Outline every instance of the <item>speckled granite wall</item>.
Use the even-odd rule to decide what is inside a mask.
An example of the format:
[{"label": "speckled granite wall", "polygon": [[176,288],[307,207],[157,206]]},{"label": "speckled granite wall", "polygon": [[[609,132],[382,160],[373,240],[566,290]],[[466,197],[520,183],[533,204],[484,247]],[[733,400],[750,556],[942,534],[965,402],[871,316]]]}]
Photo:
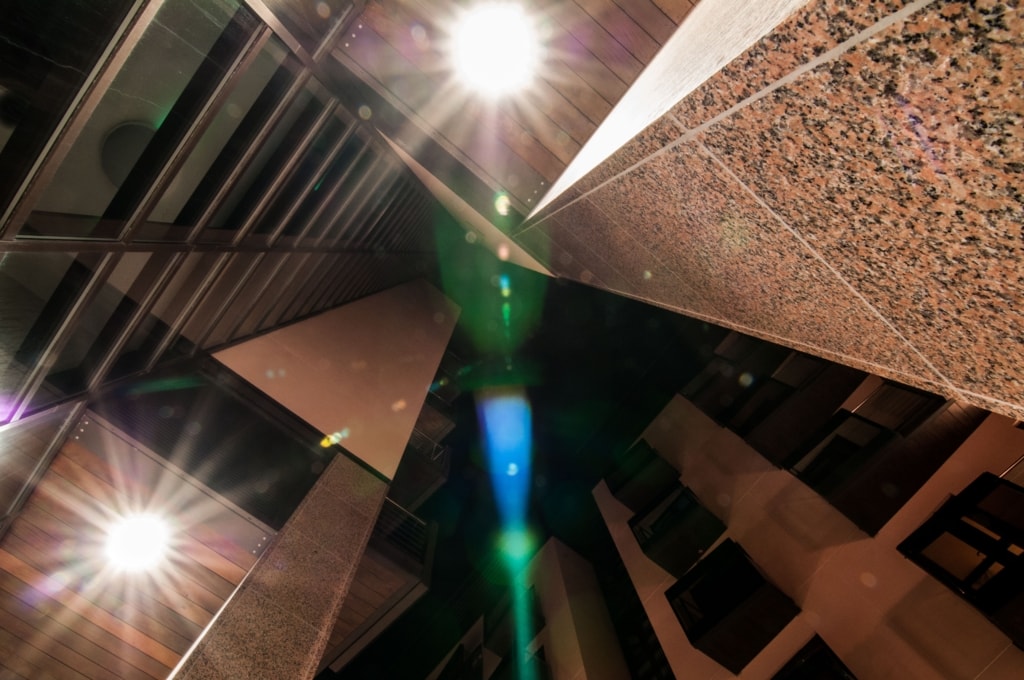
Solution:
[{"label": "speckled granite wall", "polygon": [[1024,88],[1024,9],[1018,1],[813,0],[572,188],[514,236],[518,242],[558,274],[618,292],[1024,419],[1024,262]]},{"label": "speckled granite wall", "polygon": [[336,457],[236,593],[171,676],[177,680],[222,680],[226,678],[261,678],[300,679],[313,677],[374,525],[387,488],[387,483],[345,456]]}]

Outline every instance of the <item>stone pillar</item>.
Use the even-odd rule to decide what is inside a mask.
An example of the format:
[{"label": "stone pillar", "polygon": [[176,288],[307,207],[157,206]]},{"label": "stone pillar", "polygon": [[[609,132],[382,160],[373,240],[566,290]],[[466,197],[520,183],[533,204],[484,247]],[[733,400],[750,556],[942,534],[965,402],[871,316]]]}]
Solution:
[{"label": "stone pillar", "polygon": [[174,680],[222,680],[226,678],[269,678],[285,680],[313,678],[333,627],[365,548],[387,490],[387,481],[353,460],[341,454],[335,458],[240,587],[171,675]]}]

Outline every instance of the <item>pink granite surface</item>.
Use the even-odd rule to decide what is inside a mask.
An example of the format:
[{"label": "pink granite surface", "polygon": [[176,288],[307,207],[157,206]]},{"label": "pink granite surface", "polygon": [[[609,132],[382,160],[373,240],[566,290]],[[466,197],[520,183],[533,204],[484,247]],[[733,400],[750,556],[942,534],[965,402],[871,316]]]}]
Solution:
[{"label": "pink granite surface", "polygon": [[387,490],[387,483],[343,455],[335,458],[235,594],[229,600],[172,676],[179,680],[219,680],[223,678],[313,678],[337,616],[347,594]]},{"label": "pink granite surface", "polygon": [[1020,308],[1024,271],[1021,261],[1021,227],[1024,222],[1024,90],[1024,17],[1018,12],[985,11],[956,3],[940,3],[882,33],[708,130],[706,143],[716,156],[802,236],[942,373],[961,388],[1018,404],[1024,403],[1024,322]]},{"label": "pink granite surface", "polygon": [[1024,264],[1020,263],[1024,235],[1024,10],[1019,3],[881,0],[813,0],[679,104],[648,133],[620,150],[534,225],[572,256],[597,257],[627,283],[626,293],[701,318],[1017,417],[1024,417]]}]

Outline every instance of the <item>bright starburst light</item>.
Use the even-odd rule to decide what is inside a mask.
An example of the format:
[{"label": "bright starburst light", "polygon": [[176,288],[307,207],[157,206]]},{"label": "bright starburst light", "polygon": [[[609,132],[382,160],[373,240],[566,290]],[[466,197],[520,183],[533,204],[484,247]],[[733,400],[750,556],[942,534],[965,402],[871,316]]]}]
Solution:
[{"label": "bright starburst light", "polygon": [[520,90],[530,82],[538,63],[540,50],[534,24],[519,5],[498,2],[479,4],[469,9],[460,16],[453,31],[453,59],[456,72],[463,83],[486,97],[495,98]]},{"label": "bright starburst light", "polygon": [[166,553],[170,539],[170,530],[166,521],[160,517],[150,514],[139,514],[124,517],[111,526],[107,534],[106,555],[111,564],[117,569],[134,572],[149,570],[158,565]]}]

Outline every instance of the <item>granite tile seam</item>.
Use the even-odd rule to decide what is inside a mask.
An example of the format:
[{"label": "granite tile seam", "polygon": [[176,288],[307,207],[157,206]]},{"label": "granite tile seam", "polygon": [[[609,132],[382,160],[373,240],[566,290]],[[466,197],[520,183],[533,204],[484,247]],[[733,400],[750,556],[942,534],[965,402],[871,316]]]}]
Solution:
[{"label": "granite tile seam", "polygon": [[827,51],[797,67],[782,77],[710,119],[693,128],[689,128],[670,112],[664,115],[686,132],[673,141],[571,200],[547,215],[545,219],[549,218],[592,194],[622,176],[626,175],[655,158],[682,144],[693,140],[706,130],[800,78],[804,74],[838,58],[855,47],[894,25],[905,20],[920,10],[939,0],[916,0],[884,18]]},{"label": "granite tile seam", "polygon": [[[547,267],[551,272],[554,278],[559,278],[606,290],[615,290],[585,266],[578,278],[570,274],[565,274],[560,271],[565,268],[566,263],[555,263],[555,257],[549,246],[549,252],[545,255],[527,243],[521,242],[518,239],[529,234],[534,231],[541,234],[548,242],[558,248],[561,253],[573,258],[569,252],[552,239],[548,233],[540,228],[546,222],[547,218],[532,225],[520,232],[512,239],[529,254]],[[583,273],[589,274],[589,278],[584,278]]]},{"label": "granite tile seam", "polygon": [[973,680],[978,680],[983,677],[986,672],[1013,646],[1013,642],[1009,643],[997,654],[993,658],[974,678]]},{"label": "granite tile seam", "polygon": [[873,374],[937,393],[947,398],[953,398],[964,392],[957,388],[952,388],[946,383],[941,383],[895,369],[890,366],[876,363],[857,356],[853,356],[834,350],[813,345],[802,341],[780,336],[727,319],[720,318],[684,307],[646,298],[632,293],[617,291],[625,297],[673,311],[694,319],[725,328],[769,342]]},{"label": "granite tile seam", "polygon": [[[685,288],[689,288],[687,282],[672,268],[668,266],[658,257],[656,253],[646,246],[630,236],[636,250],[645,253],[650,256],[652,262],[657,265],[658,272],[668,272]],[[607,222],[614,223],[614,218],[596,202],[592,201],[587,201],[591,208],[597,211],[604,216]],[[618,267],[611,265],[610,266],[615,272],[619,273],[626,282],[629,282],[629,278],[621,273]],[[645,268],[645,273],[650,273],[653,268]],[[652,303],[650,299],[643,300],[648,304]],[[606,260],[598,256],[602,261]]]},{"label": "granite tile seam", "polygon": [[[722,171],[741,187],[746,193],[787,230],[820,262],[858,299],[900,340],[937,376],[944,382],[948,390],[955,392],[960,391],[947,376],[938,369],[917,347],[913,345],[893,323],[883,314],[793,227],[785,220],[724,163],[717,155],[702,142],[698,141],[700,147]],[[783,344],[790,344],[790,340]]]},{"label": "granite tile seam", "polygon": [[993,411],[988,405],[996,405],[1005,409],[1002,413],[1011,418],[1010,414],[1018,420],[1024,421],[1024,408],[1021,404],[1007,401],[992,396],[988,394],[980,393],[958,387],[955,392],[967,401],[972,402],[987,410]]}]

